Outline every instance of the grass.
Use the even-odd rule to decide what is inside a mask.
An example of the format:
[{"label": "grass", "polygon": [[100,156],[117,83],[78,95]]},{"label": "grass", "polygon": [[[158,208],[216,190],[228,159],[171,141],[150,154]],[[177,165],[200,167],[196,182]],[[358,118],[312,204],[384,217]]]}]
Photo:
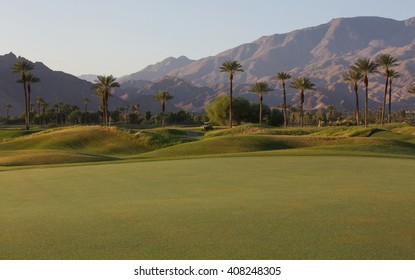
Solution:
[{"label": "grass", "polygon": [[405,159],[329,156],[285,156],[251,157],[239,157],[178,160],[32,169],[1,172],[2,182],[0,189],[0,217],[3,225],[0,237],[0,259],[415,259],[415,253],[415,195],[414,161]]},{"label": "grass", "polygon": [[0,237],[0,259],[414,259],[415,253],[415,195],[413,169],[415,157],[415,128],[404,124],[395,124],[382,127],[277,128],[257,125],[246,125],[204,133],[197,128],[171,127],[167,128],[125,129],[80,126],[31,131],[8,128],[0,128],[0,218],[2,225]]}]

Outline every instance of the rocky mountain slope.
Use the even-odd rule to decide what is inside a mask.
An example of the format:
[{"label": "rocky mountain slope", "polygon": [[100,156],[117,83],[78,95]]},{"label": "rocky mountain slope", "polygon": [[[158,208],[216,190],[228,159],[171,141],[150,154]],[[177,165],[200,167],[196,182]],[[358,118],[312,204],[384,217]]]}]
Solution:
[{"label": "rocky mountain slope", "polygon": [[[226,60],[237,60],[245,71],[234,76],[235,96],[242,95],[252,101],[257,102],[257,96],[249,92],[250,85],[259,80],[267,80],[276,90],[264,97],[264,103],[272,107],[278,106],[282,103],[281,88],[272,78],[279,71],[287,71],[293,76],[304,75],[310,78],[317,86],[317,90],[306,94],[305,109],[321,108],[330,105],[342,110],[354,110],[354,96],[349,86],[342,82],[342,77],[351,65],[360,57],[375,59],[380,53],[388,53],[399,59],[400,64],[396,69],[401,76],[394,81],[393,108],[415,109],[415,96],[407,95],[406,88],[415,82],[415,17],[404,21],[375,17],[336,18],[328,23],[287,33],[261,37],[253,42],[241,45],[212,56],[196,60],[192,60],[184,56],[177,58],[170,57],[135,73],[119,78],[121,88],[116,89],[110,103],[111,107],[140,103],[141,112],[149,110],[156,112],[160,110],[159,106],[151,97],[159,90],[168,90],[174,97],[169,103],[169,110],[185,109],[189,111],[201,111],[207,103],[219,94],[228,92],[228,75],[219,71],[220,65]],[[33,96],[42,96],[51,104],[61,101],[81,106],[83,97],[89,97],[94,103],[89,107],[94,110],[98,108],[98,99],[92,96],[91,83],[62,72],[53,71],[38,61],[34,73],[43,81],[33,87]],[[14,106],[13,112],[21,112],[23,108],[23,94],[21,85],[16,83],[18,76],[9,71],[18,57],[11,53],[0,57],[0,105],[9,103]],[[370,76],[370,108],[380,107],[383,93],[384,78],[377,74]],[[296,91],[288,88],[288,103],[295,106],[300,102]],[[361,104],[363,102],[363,85],[360,85]],[[87,75],[83,79],[93,79],[94,75]]]},{"label": "rocky mountain slope", "polygon": [[[342,82],[342,76],[351,64],[361,57],[366,57],[374,59],[381,53],[388,53],[400,59],[400,65],[397,69],[401,77],[394,82],[395,92],[393,101],[398,108],[409,108],[414,105],[415,99],[406,93],[406,88],[415,81],[415,18],[402,21],[376,17],[335,18],[327,24],[295,31],[288,33],[262,37],[252,43],[244,44],[216,55],[191,62],[184,66],[175,68],[168,72],[161,62],[156,64],[161,71],[152,66],[152,76],[146,75],[148,68],[127,77],[123,77],[124,81],[137,77],[149,79],[159,79],[161,75],[165,75],[182,78],[191,82],[197,86],[207,86],[216,90],[216,92],[227,91],[227,75],[218,71],[219,66],[227,59],[236,60],[243,65],[245,72],[236,75],[234,80],[240,94],[247,93],[248,86],[258,80],[267,80],[276,86],[276,82],[270,78],[280,71],[290,72],[293,76],[304,75],[310,77],[317,86],[317,91],[309,94],[306,103],[308,109],[332,105],[341,109],[353,109],[353,95],[347,85]],[[371,107],[379,107],[383,90],[384,79],[378,75],[374,75],[370,78],[371,94]],[[265,102],[273,107],[281,103],[280,89],[265,98]],[[297,96],[293,90],[288,91],[290,103],[295,104],[298,100]]]},{"label": "rocky mountain slope", "polygon": [[[81,109],[84,106],[82,102],[83,98],[88,97],[92,102],[87,106],[92,110],[98,110],[99,101],[97,97],[93,96],[92,83],[78,78],[72,75],[59,71],[53,71],[41,62],[35,62],[33,72],[36,77],[40,78],[41,82],[32,85],[32,91],[31,95],[32,103],[34,103],[37,96],[43,97],[47,102],[51,106],[61,101],[65,103],[79,106]],[[22,84],[15,82],[20,79],[19,75],[11,72],[13,66],[19,57],[11,53],[1,56],[0,57],[0,115],[4,117],[5,111],[3,108],[5,104],[12,104],[11,114],[19,114],[24,111],[24,93]],[[115,106],[122,103],[121,99],[115,97],[111,104]]]}]

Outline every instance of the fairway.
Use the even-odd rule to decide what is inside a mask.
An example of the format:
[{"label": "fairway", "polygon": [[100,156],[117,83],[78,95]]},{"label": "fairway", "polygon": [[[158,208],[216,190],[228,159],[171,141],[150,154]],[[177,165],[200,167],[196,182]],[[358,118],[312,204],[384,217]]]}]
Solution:
[{"label": "fairway", "polygon": [[1,172],[0,201],[0,259],[415,259],[415,191],[414,160],[370,157],[316,156],[281,156],[247,157],[206,158],[126,163],[112,163],[82,166],[39,168]]}]

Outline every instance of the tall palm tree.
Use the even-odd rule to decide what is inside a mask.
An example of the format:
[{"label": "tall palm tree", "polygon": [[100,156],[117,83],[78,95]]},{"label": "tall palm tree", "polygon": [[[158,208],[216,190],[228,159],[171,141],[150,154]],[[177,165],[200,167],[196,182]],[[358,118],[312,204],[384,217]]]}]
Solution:
[{"label": "tall palm tree", "polygon": [[229,116],[229,127],[232,128],[232,108],[233,82],[234,74],[237,72],[244,72],[241,65],[236,61],[228,60],[224,62],[220,68],[220,72],[226,72],[229,74],[230,86],[230,97]]},{"label": "tall palm tree", "polygon": [[305,91],[310,90],[315,90],[315,84],[311,82],[312,81],[308,78],[300,76],[292,80],[290,84],[290,87],[295,89],[299,91],[300,95],[300,107],[301,127],[303,127],[304,112],[303,109],[304,99],[304,95]]},{"label": "tall palm tree", "polygon": [[98,75],[93,88],[95,89],[96,93],[96,95],[100,97],[101,98],[101,102],[103,113],[103,124],[104,126],[108,126],[108,99],[111,94],[111,92],[114,88],[119,87],[120,87],[120,83],[116,82],[116,78],[111,75],[107,76],[103,75]]},{"label": "tall palm tree", "polygon": [[[383,70],[384,71],[380,73],[386,78],[384,93],[384,96],[381,115],[381,124],[383,125],[385,114],[386,99],[388,90],[389,78],[389,72],[391,68],[398,65],[397,61],[398,61],[396,58],[388,54],[380,54],[376,61],[377,66],[382,68]],[[390,117],[390,115],[389,114],[388,117],[388,121]]]},{"label": "tall palm tree", "polygon": [[30,104],[28,100],[27,76],[29,72],[29,71],[34,69],[34,65],[31,62],[24,59],[18,59],[12,68],[12,72],[20,74],[21,78],[21,79],[16,82],[24,83],[23,84],[24,89],[25,107],[25,121],[26,129],[28,130],[30,129],[29,114],[29,110]]},{"label": "tall palm tree", "polygon": [[284,127],[287,127],[288,125],[287,107],[286,100],[286,91],[285,84],[286,80],[287,80],[291,79],[291,75],[289,73],[285,72],[278,72],[276,76],[272,77],[276,80],[281,82],[283,89],[283,105],[284,123]]},{"label": "tall palm tree", "polygon": [[86,97],[82,99],[82,101],[84,105],[84,122],[86,125],[87,121],[88,105],[90,103],[90,99],[87,97]]},{"label": "tall palm tree", "polygon": [[360,73],[351,69],[349,69],[349,70],[343,77],[343,81],[344,81],[352,85],[355,93],[356,106],[355,117],[357,126],[359,126],[359,110],[360,112],[359,105],[358,87],[358,83],[361,79],[361,77]]},{"label": "tall palm tree", "polygon": [[388,106],[389,104],[388,113],[388,123],[391,123],[391,115],[392,97],[392,86],[393,80],[400,77],[400,76],[397,71],[393,69],[389,69],[388,73],[389,85],[389,101]]},{"label": "tall palm tree", "polygon": [[[27,91],[28,108],[27,109],[29,113],[28,116],[28,121],[30,125],[30,119],[31,103],[31,85],[32,83],[36,83],[40,82],[40,79],[32,74],[33,73],[28,72],[26,75],[26,79]],[[21,81],[22,83],[24,82],[22,81]]]},{"label": "tall palm tree", "polygon": [[171,96],[167,90],[163,90],[165,91],[159,91],[154,97],[155,100],[160,102],[161,103],[162,111],[162,127],[165,127],[165,117],[166,101],[171,99],[174,97],[172,96]]},{"label": "tall palm tree", "polygon": [[361,77],[361,79],[364,83],[365,87],[365,112],[364,116],[365,126],[366,128],[368,124],[368,89],[369,83],[368,78],[369,74],[373,73],[376,71],[377,67],[376,63],[366,58],[359,58],[358,61],[350,68],[353,70],[360,73]]},{"label": "tall palm tree", "polygon": [[260,82],[256,82],[250,90],[251,92],[255,93],[259,96],[260,100],[260,105],[259,110],[260,108],[259,117],[259,124],[262,124],[262,117],[263,99],[263,94],[266,94],[272,90],[267,82],[262,81]]}]

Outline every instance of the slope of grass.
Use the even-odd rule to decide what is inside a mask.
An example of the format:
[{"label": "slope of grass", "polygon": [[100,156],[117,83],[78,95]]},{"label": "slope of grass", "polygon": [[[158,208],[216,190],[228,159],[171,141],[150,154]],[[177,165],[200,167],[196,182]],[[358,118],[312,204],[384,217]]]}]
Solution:
[{"label": "slope of grass", "polygon": [[0,259],[411,259],[415,259],[415,194],[414,160],[349,157],[282,157],[217,158],[102,165],[19,170],[1,173],[0,200],[1,233],[0,238]]},{"label": "slope of grass", "polygon": [[343,153],[349,151],[355,152],[359,151],[372,153],[393,154],[403,154],[415,156],[415,145],[410,143],[392,139],[359,137],[328,137],[306,136],[288,136],[252,135],[250,136],[225,136],[208,138],[195,142],[177,145],[143,154],[140,157],[160,158],[186,156],[193,156],[234,153],[240,153],[288,149],[293,150],[300,148],[311,148],[320,149],[330,147],[333,154],[338,150]]},{"label": "slope of grass", "polygon": [[324,150],[324,155],[329,152],[333,154],[358,153],[379,153],[379,155],[400,155],[414,156],[415,135],[410,134],[414,127],[404,124],[386,125],[383,130],[376,127],[335,127],[313,128],[279,128],[249,124],[227,129],[217,130],[204,134],[194,128],[154,128],[138,130],[130,129],[105,128],[98,126],[87,126],[58,128],[41,131],[26,131],[18,129],[3,128],[0,133],[4,138],[0,145],[0,165],[9,166],[98,161],[109,159],[143,158],[147,159],[226,154],[230,154],[290,149],[295,154],[299,153],[293,149],[300,149],[303,153],[305,148]]},{"label": "slope of grass", "polygon": [[23,136],[28,135],[39,132],[41,130],[28,130],[22,129],[10,128],[0,127],[0,142],[2,142],[13,139],[19,137]]},{"label": "slope of grass", "polygon": [[118,133],[116,129],[110,129],[97,126],[83,126],[79,127],[74,127],[54,129],[44,131],[37,133],[0,144],[0,150],[16,150],[37,149],[73,151],[106,155],[127,154],[133,152],[140,152],[148,150],[127,138]]},{"label": "slope of grass", "polygon": [[115,158],[104,156],[85,154],[65,151],[55,150],[25,150],[21,151],[9,151],[0,153],[0,166],[16,166],[39,165],[51,164],[64,163],[72,163],[95,162],[107,160],[114,160]]}]

